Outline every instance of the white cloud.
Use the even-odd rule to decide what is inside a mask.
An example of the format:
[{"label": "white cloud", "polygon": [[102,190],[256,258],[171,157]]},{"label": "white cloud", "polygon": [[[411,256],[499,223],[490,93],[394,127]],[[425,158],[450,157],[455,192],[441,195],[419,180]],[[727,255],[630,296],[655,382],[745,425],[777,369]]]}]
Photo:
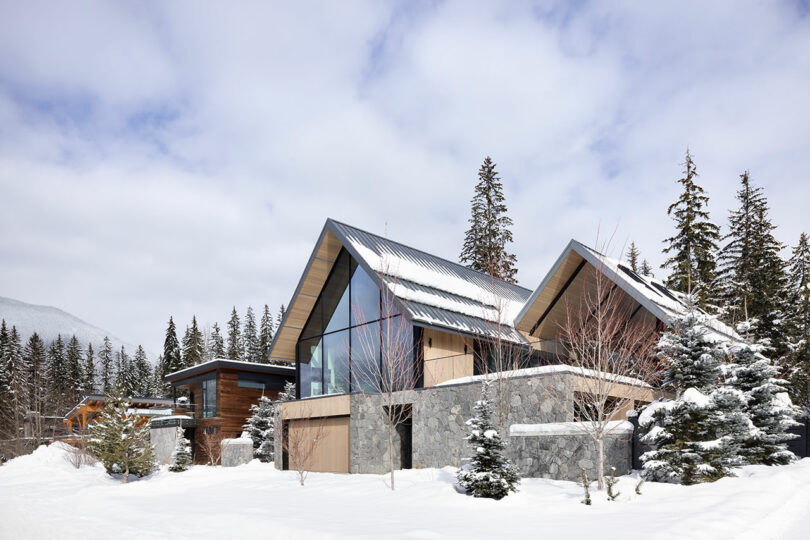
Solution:
[{"label": "white cloud", "polygon": [[535,287],[571,236],[592,243],[599,227],[604,238],[615,230],[616,247],[633,238],[652,262],[659,263],[661,241],[671,230],[664,209],[675,196],[685,145],[693,149],[715,220],[724,223],[739,173],[747,167],[769,196],[781,240],[792,243],[807,226],[804,210],[809,199],[810,31],[807,15],[791,4],[694,3],[474,4],[467,2],[390,6],[379,3],[298,3],[281,8],[259,3],[171,3],[147,4],[4,4],[0,17],[0,295],[62,307],[126,339],[159,350],[169,313],[183,326],[194,312],[202,322],[225,321],[230,308],[287,302],[326,216],[393,237],[452,259],[458,254],[477,168],[485,155],[492,154],[504,179],[524,286]]}]

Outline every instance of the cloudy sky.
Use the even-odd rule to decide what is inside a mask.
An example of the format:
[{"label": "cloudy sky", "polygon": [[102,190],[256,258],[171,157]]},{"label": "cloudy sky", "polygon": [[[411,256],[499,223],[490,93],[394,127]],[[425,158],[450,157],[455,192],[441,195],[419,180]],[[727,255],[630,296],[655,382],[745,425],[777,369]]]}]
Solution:
[{"label": "cloudy sky", "polygon": [[571,237],[590,243],[613,232],[615,250],[632,239],[657,266],[663,239],[672,231],[665,207],[678,195],[677,180],[687,145],[694,154],[714,219],[724,226],[740,173],[747,168],[769,197],[779,239],[791,245],[810,224],[810,9],[807,1],[778,2],[401,2],[365,2],[217,2],[1,2],[0,7],[0,296],[59,307],[158,353],[168,315],[174,315],[182,329],[194,313],[204,323],[225,322],[233,304],[240,311],[288,302],[326,217],[332,217],[454,260],[461,245],[477,170],[486,154],[498,163],[512,219],[521,285],[534,288]]}]

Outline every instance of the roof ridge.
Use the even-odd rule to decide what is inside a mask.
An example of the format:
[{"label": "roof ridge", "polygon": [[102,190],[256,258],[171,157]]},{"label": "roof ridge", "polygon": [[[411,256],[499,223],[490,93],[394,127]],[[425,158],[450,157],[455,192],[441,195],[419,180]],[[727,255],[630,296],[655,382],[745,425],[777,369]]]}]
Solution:
[{"label": "roof ridge", "polygon": [[491,280],[496,280],[506,286],[510,287],[519,288],[531,294],[534,291],[515,283],[511,283],[507,281],[469,267],[462,264],[405,244],[379,235],[349,224],[337,220],[332,218],[327,218],[327,222],[331,221],[335,223],[358,231],[393,244],[410,249],[453,265],[467,271],[472,272]]}]

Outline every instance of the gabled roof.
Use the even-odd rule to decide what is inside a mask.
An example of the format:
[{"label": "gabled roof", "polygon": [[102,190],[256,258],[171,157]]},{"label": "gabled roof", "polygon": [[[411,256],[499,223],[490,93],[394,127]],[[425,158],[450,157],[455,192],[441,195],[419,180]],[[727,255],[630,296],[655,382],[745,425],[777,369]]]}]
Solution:
[{"label": "gabled roof", "polygon": [[342,246],[381,288],[386,287],[392,292],[398,308],[416,325],[440,328],[461,333],[493,337],[500,334],[503,339],[524,343],[524,338],[512,326],[512,321],[530,295],[530,290],[492,277],[464,266],[328,218],[271,347],[271,358],[288,361],[295,360],[295,344]]},{"label": "gabled roof", "polygon": [[[525,304],[515,319],[515,327],[533,335],[568,287],[574,283],[584,266],[600,271],[649,313],[666,325],[671,325],[675,317],[685,313],[688,308],[686,295],[667,288],[660,280],[638,274],[625,264],[609,257],[577,241],[572,239],[538,287]],[[723,340],[735,340],[740,338],[735,331],[715,318],[710,318],[707,325]]]}]

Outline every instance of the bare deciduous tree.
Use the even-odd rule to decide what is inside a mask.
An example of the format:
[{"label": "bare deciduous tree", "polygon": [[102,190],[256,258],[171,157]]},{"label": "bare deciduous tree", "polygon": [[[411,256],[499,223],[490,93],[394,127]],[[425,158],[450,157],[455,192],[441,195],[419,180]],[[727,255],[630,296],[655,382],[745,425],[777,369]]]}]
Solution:
[{"label": "bare deciduous tree", "polygon": [[203,455],[207,461],[207,465],[213,466],[219,464],[221,457],[221,443],[224,438],[223,433],[219,430],[209,432],[204,429],[199,437],[199,447]]},{"label": "bare deciduous tree", "polygon": [[604,439],[618,426],[610,421],[622,419],[625,412],[633,408],[636,401],[648,399],[652,385],[657,384],[661,372],[659,363],[655,357],[655,348],[658,338],[657,328],[648,318],[635,316],[639,308],[637,303],[605,276],[603,268],[589,266],[581,293],[574,302],[566,302],[564,319],[559,328],[559,338],[566,349],[569,357],[566,361],[573,369],[573,376],[566,377],[564,387],[548,390],[559,394],[556,398],[568,400],[573,396],[573,405],[581,427],[596,444],[598,457],[597,470],[598,489],[604,487]]},{"label": "bare deciduous tree", "polygon": [[[383,284],[381,291],[381,320],[379,324],[368,324],[358,327],[358,344],[352,343],[352,349],[356,346],[359,353],[356,362],[354,352],[352,359],[352,390],[363,394],[376,405],[374,409],[387,430],[390,489],[395,490],[395,436],[399,428],[411,419],[411,412],[415,404],[422,399],[420,392],[413,392],[421,380],[421,369],[416,360],[417,348],[414,343],[413,329],[409,321],[398,312],[395,302],[395,294],[398,284],[395,272],[391,262],[382,257],[380,272]],[[366,320],[360,306],[353,306],[361,320]]]},{"label": "bare deciduous tree", "polygon": [[304,486],[308,473],[313,467],[315,458],[322,443],[326,437],[325,420],[321,418],[310,418],[312,411],[308,408],[304,408],[301,412],[302,417],[306,419],[297,421],[301,424],[296,426],[296,420],[284,422],[281,434],[282,438],[282,449],[288,454],[289,469],[297,471],[300,485]]}]

